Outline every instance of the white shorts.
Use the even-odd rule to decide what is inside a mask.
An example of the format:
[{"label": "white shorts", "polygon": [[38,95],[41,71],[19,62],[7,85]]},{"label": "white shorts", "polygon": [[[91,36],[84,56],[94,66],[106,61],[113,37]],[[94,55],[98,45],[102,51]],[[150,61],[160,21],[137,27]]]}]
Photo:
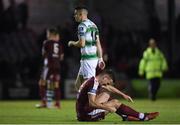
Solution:
[{"label": "white shorts", "polygon": [[81,60],[80,63],[79,75],[82,75],[84,79],[86,79],[91,78],[91,77],[96,75],[96,68],[98,63],[98,59],[94,59],[92,60]]}]

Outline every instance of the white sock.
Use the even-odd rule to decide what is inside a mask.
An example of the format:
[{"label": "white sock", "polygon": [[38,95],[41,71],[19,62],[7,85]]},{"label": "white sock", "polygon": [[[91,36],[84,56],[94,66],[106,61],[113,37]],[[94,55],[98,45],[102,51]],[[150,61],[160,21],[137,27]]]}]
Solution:
[{"label": "white sock", "polygon": [[145,115],[144,113],[139,113],[139,119],[144,119]]}]

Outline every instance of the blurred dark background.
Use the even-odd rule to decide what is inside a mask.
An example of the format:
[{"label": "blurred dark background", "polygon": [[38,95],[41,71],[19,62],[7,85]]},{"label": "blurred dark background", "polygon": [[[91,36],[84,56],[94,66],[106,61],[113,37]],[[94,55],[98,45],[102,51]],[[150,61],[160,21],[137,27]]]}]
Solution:
[{"label": "blurred dark background", "polygon": [[[61,86],[62,98],[69,98],[73,97],[73,87],[71,83],[76,77],[79,67],[80,54],[79,49],[73,48],[68,48],[67,44],[69,40],[77,40],[77,23],[75,23],[73,16],[74,7],[81,4],[86,5],[89,10],[89,18],[96,23],[100,31],[100,38],[104,53],[104,57],[107,67],[113,68],[116,72],[122,84],[119,85],[120,88],[124,88],[128,87],[132,89],[131,80],[135,79],[139,79],[137,72],[139,62],[143,51],[147,46],[147,42],[150,37],[154,37],[157,41],[159,47],[165,55],[169,65],[169,70],[165,74],[164,79],[178,79],[180,76],[179,72],[180,68],[180,0],[123,0],[75,0],[0,0],[0,99],[30,99],[39,98],[38,93],[38,82],[42,65],[41,48],[43,42],[46,38],[45,30],[49,27],[55,26],[59,28],[62,42],[64,46],[65,59],[62,63],[62,68],[61,72],[62,80]],[[69,90],[71,95],[67,95]]]}]

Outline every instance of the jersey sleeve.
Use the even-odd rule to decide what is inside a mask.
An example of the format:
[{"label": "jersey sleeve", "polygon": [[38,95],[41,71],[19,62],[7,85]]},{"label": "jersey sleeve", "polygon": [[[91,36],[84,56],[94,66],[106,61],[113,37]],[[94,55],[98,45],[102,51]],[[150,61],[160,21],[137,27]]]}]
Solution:
[{"label": "jersey sleeve", "polygon": [[91,87],[88,92],[88,94],[96,95],[99,84],[97,80],[95,78],[94,83]]},{"label": "jersey sleeve", "polygon": [[85,24],[81,23],[80,25],[79,23],[78,30],[78,35],[79,39],[84,38],[85,38],[86,30],[87,28]]}]

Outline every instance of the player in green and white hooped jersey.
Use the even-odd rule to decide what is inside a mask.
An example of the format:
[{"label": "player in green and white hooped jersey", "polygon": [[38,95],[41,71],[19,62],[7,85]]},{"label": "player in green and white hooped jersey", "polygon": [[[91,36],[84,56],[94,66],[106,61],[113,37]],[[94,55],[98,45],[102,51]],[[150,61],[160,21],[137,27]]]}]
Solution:
[{"label": "player in green and white hooped jersey", "polygon": [[81,62],[79,71],[75,84],[77,90],[78,90],[80,86],[84,81],[85,80],[92,77],[93,76],[95,76],[96,72],[96,67],[98,66],[102,69],[106,68],[105,67],[105,64],[102,57],[102,50],[99,37],[99,32],[97,27],[93,22],[89,20],[87,16],[88,14],[88,10],[84,7],[76,7],[74,13],[74,17],[76,21],[80,23],[78,27],[78,41],[69,41],[68,46],[73,46],[81,48]]}]

